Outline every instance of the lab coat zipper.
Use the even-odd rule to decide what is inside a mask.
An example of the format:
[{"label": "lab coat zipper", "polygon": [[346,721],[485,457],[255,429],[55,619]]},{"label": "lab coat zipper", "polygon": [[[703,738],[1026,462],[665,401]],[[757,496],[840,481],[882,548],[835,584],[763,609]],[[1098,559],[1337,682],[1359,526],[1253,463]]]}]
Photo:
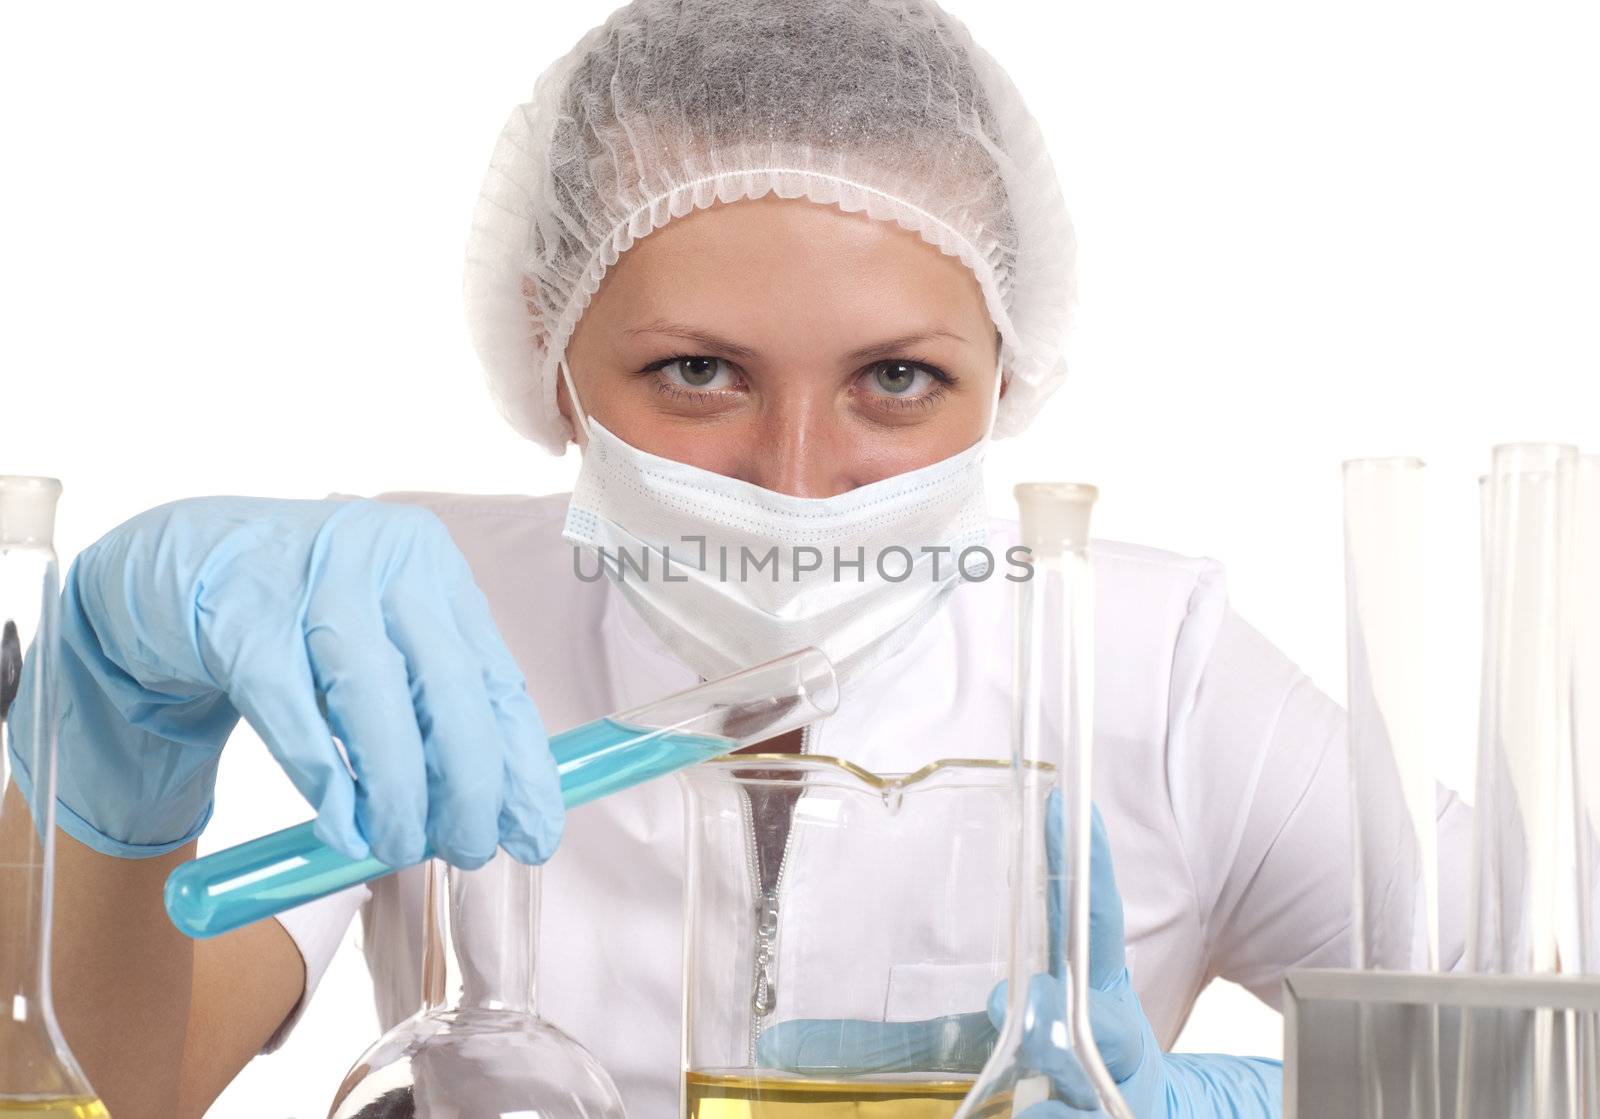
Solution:
[{"label": "lab coat zipper", "polygon": [[[745,825],[747,864],[757,891],[756,948],[754,962],[749,1039],[749,1060],[751,1067],[757,1066],[757,1047],[762,1020],[776,1008],[779,895],[788,864],[794,836],[791,818],[778,868],[770,887],[762,889],[760,881],[760,864],[755,838],[754,815],[748,795],[740,801]],[[803,727],[799,754],[803,756],[813,753],[818,728],[813,724]]]},{"label": "lab coat zipper", "polygon": [[748,1065],[754,1066],[759,1028],[760,1008],[763,998],[763,984],[765,980],[761,930],[764,913],[760,912],[763,898],[761,887],[759,862],[756,850],[753,811],[748,795],[743,795],[739,798],[747,856],[747,869],[756,894],[755,903],[758,910],[756,948],[753,960],[751,1015],[748,1032]]}]

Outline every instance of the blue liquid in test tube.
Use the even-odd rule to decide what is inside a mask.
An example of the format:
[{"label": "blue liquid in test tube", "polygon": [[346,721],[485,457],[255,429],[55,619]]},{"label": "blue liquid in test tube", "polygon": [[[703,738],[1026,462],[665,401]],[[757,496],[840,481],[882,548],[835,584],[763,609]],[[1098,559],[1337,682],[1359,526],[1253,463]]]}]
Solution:
[{"label": "blue liquid in test tube", "polygon": [[[169,916],[179,930],[194,938],[215,936],[335,892],[392,873],[395,869],[372,857],[354,861],[322,843],[307,822],[179,866],[168,879],[164,897]],[[549,743],[556,760],[564,803],[570,808],[734,750],[739,741],[724,737],[632,727],[605,717],[554,736]]]}]

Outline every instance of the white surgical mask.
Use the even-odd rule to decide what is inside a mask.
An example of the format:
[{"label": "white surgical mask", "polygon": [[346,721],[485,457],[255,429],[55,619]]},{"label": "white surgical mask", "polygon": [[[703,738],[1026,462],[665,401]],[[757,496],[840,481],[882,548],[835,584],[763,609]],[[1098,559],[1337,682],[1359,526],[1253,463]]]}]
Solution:
[{"label": "white surgical mask", "polygon": [[[905,646],[961,581],[992,575],[982,470],[989,435],[951,458],[828,498],[796,497],[641,451],[586,416],[587,443],[562,534],[568,541],[597,549],[606,574],[668,648],[703,677],[712,678],[813,645],[831,657],[842,685]],[[564,363],[569,393],[577,399]]]}]

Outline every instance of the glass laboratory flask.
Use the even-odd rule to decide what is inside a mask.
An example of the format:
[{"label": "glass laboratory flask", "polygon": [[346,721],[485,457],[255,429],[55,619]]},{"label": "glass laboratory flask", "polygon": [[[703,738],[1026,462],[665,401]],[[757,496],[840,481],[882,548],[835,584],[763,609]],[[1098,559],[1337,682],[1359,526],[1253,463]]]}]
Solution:
[{"label": "glass laboratory flask", "polygon": [[596,1059],[574,1039],[536,1014],[535,969],[539,891],[538,871],[500,851],[485,867],[469,872],[433,860],[427,864],[422,972],[422,1010],[389,1031],[362,1056],[344,1080],[329,1111],[329,1119],[624,1119],[624,1109],[612,1080]]},{"label": "glass laboratory flask", "polygon": [[[1098,492],[1093,486],[1071,483],[1029,483],[1016,486],[1021,544],[1029,550],[1030,576],[1015,582],[1012,755],[1017,790],[1013,818],[1017,892],[1011,900],[1013,940],[1004,1026],[990,1056],[958,1115],[960,1119],[1001,1119],[1034,1115],[1037,1103],[1052,1101],[1049,1114],[1083,1113],[1061,1109],[1063,1090],[1039,1063],[1059,1049],[1069,1049],[1085,1082],[1070,1089],[1088,1095],[1110,1119],[1135,1119],[1101,1057],[1090,1027],[1088,987],[1094,667],[1094,591],[1088,527]],[[1032,885],[1042,872],[1047,903],[1046,937],[1049,982],[1066,1018],[1050,1024],[1047,1054],[1033,1032],[1029,991],[1041,971],[1033,945],[1038,929]],[[1046,803],[1030,789],[1029,773],[1048,773],[1049,791],[1061,799],[1060,858],[1051,858]]]},{"label": "glass laboratory flask", "polygon": [[7,853],[0,861],[0,1001],[7,1011],[0,1015],[0,1117],[102,1119],[107,1114],[71,1054],[56,1023],[50,996],[51,873],[54,831],[55,712],[53,686],[59,577],[52,539],[60,482],[47,478],[0,476],[0,728],[4,746],[0,751],[0,847]]},{"label": "glass laboratory flask", "polygon": [[[1003,761],[939,760],[910,775],[877,775],[835,758],[765,753],[717,759],[678,774],[686,795],[684,1114],[689,1119],[813,1119],[845,1115],[897,1119],[949,1119],[964,1100],[997,1037],[986,1010],[996,985],[1006,977],[1011,932],[1014,769]],[[1043,924],[1043,877],[1031,885],[1032,910]],[[1030,782],[1041,816],[1047,781]],[[1043,970],[1042,934],[1033,963]]]}]

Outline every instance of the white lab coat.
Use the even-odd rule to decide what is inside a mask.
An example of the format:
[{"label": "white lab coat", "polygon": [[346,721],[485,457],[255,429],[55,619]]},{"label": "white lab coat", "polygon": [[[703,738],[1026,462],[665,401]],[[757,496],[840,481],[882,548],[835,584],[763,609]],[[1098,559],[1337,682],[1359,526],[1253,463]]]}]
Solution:
[{"label": "white lab coat", "polygon": [[[1129,971],[1162,1045],[1174,1041],[1200,991],[1217,975],[1240,983],[1276,1007],[1286,968],[1347,964],[1351,899],[1344,712],[1228,606],[1220,564],[1127,544],[1095,542],[1095,796],[1108,830],[1125,910]],[[682,796],[674,780],[658,780],[572,811],[559,852],[545,868],[538,976],[540,1010],[591,1049],[615,1079],[631,1115],[653,1118],[677,1113],[681,972]],[[699,678],[669,652],[607,582],[582,583],[560,534],[567,498],[397,494],[385,498],[423,505],[439,515],[468,559],[551,733],[692,685]],[[907,772],[943,755],[1007,757],[1011,697],[1011,583],[999,578],[961,586],[908,646],[854,683],[811,747],[879,772]],[[385,1028],[417,1008],[421,872],[412,870],[286,914],[282,919],[306,959],[309,996],[356,910]],[[1440,792],[1442,962],[1451,967],[1463,951],[1468,809],[1452,795]],[[995,522],[990,546],[998,556],[1014,541],[1015,525]]]}]

